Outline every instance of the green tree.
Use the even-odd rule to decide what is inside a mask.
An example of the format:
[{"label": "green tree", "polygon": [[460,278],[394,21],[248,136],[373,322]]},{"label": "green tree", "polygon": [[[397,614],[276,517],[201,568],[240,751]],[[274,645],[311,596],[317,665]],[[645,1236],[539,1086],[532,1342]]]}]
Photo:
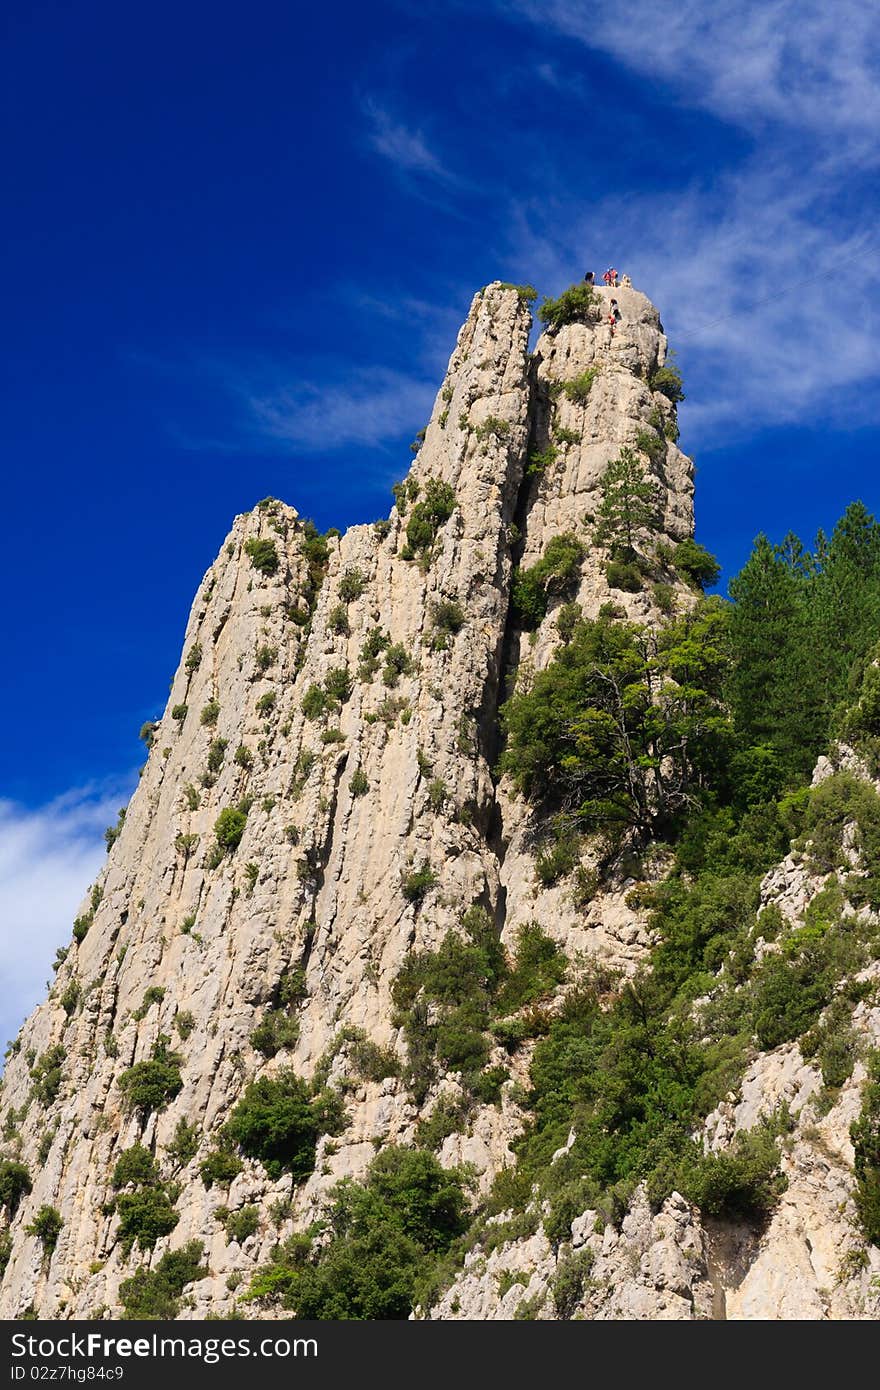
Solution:
[{"label": "green tree", "polygon": [[658,514],[658,485],[646,476],[642,462],[633,450],[624,446],[617,457],[609,463],[600,483],[601,499],[598,510],[594,538],[597,544],[606,546],[615,554],[622,554],[630,558],[636,553],[636,539],[639,532],[656,525]]},{"label": "green tree", "polygon": [[731,667],[727,679],[727,695],[741,746],[762,745],[776,750],[789,770],[805,772],[821,746],[825,721],[817,697],[814,660],[809,648],[808,588],[811,575],[810,562],[800,556],[792,538],[787,550],[773,546],[763,534],[756,540],[753,552],[743,570],[730,582],[729,593],[735,604],[730,616]]},{"label": "green tree", "polygon": [[346,1178],[333,1189],[327,1219],[332,1239],[316,1250],[305,1237],[295,1237],[276,1249],[271,1262],[258,1271],[247,1297],[281,1304],[303,1319],[337,1320],[346,1319],[373,1320],[406,1319],[411,1311],[420,1277],[467,1227],[467,1212],[461,1173],[444,1169],[429,1152],[391,1146],[376,1156],[362,1184]]},{"label": "green tree", "polygon": [[530,690],[512,697],[502,712],[508,742],[500,762],[530,799],[556,804],[573,814],[584,828],[632,826],[647,834],[659,833],[673,825],[686,809],[696,807],[723,767],[731,733],[720,697],[726,663],[726,607],[717,600],[709,600],[659,634],[606,617],[577,624],[570,643],[558,650],[551,664],[536,675]]}]

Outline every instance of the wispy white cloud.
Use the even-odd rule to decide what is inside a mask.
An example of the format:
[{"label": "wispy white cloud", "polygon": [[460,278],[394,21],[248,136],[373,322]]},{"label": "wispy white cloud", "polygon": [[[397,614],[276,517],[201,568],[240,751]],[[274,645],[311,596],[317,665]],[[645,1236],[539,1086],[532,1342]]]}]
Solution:
[{"label": "wispy white cloud", "polygon": [[749,135],[748,152],[729,156],[735,162],[660,193],[630,191],[587,204],[560,182],[534,201],[517,200],[510,223],[510,241],[519,273],[557,287],[581,273],[585,254],[597,260],[600,248],[660,305],[671,339],[679,344],[690,389],[684,416],[689,438],[719,438],[719,424],[744,435],[757,427],[820,419],[859,424],[876,409],[876,339],[880,323],[880,236],[875,232],[874,196],[864,196],[877,159],[876,129],[880,120],[880,11],[846,0],[831,8],[818,0],[712,0],[675,9],[646,0],[597,0],[590,8],[571,0],[516,0],[518,16],[582,42],[652,81],[658,100],[703,108]]},{"label": "wispy white cloud", "polygon": [[119,806],[126,802],[131,786],[124,785],[74,790],[34,810],[8,800],[0,800],[0,1042],[15,1036],[24,1018],[44,994],[56,947],[70,941],[72,924],[78,905],[105,858],[103,830],[115,821]]},{"label": "wispy white cloud", "polygon": [[267,437],[289,446],[323,451],[353,444],[375,446],[423,423],[432,406],[438,384],[383,367],[363,367],[351,370],[343,380],[328,384],[304,380],[246,396],[252,427]]},{"label": "wispy white cloud", "polygon": [[[804,187],[780,197],[781,177],[774,168],[748,168],[708,189],[700,187],[668,194],[611,199],[586,207],[572,201],[518,205],[511,216],[511,240],[518,272],[557,287],[580,275],[586,247],[602,247],[660,307],[670,340],[681,352],[689,398],[682,414],[690,443],[719,438],[722,423],[726,440],[764,426],[823,419],[845,424],[864,422],[856,392],[877,380],[876,340],[880,327],[880,249],[870,226],[844,225]],[[865,396],[864,409],[876,408],[876,399]]]},{"label": "wispy white cloud", "polygon": [[858,154],[876,158],[876,132],[880,115],[880,88],[876,82],[880,50],[880,12],[858,0],[757,0],[704,0],[684,6],[658,5],[655,0],[594,0],[588,7],[579,0],[503,0],[503,7],[544,28],[551,28],[611,55],[622,64],[666,84],[679,98],[743,127],[763,130],[768,121],[812,132],[823,145],[838,144],[842,134],[858,138]]},{"label": "wispy white cloud", "polygon": [[425,175],[444,182],[452,181],[453,176],[445,167],[439,158],[429,147],[422,131],[406,124],[391,114],[389,110],[372,97],[367,97],[361,105],[368,123],[367,141],[374,150],[390,162],[400,171]]}]

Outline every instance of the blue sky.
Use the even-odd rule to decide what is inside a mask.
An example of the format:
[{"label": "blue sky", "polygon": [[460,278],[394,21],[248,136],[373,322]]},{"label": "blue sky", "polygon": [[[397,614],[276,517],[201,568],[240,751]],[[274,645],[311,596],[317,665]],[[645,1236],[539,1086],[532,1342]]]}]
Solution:
[{"label": "blue sky", "polygon": [[8,1035],[41,986],[56,943],[67,938],[75,903],[101,859],[100,833],[133,786],[139,725],[162,708],[192,595],[235,513],[274,493],[327,527],[387,514],[390,484],[403,473],[474,289],[494,278],[528,280],[549,294],[613,261],[656,301],[686,377],[682,445],[697,458],[697,536],[735,573],[759,529],[778,539],[790,526],[808,537],[857,497],[880,510],[876,478],[880,288],[876,131],[880,125],[880,19],[856,0],[657,4],[656,0],[461,0],[314,5],[155,0],[148,9],[84,0],[75,6],[9,0],[0,90],[4,119],[1,291],[7,325],[0,432],[7,522],[0,555],[6,619],[0,790],[0,950],[13,965],[0,1006]]}]

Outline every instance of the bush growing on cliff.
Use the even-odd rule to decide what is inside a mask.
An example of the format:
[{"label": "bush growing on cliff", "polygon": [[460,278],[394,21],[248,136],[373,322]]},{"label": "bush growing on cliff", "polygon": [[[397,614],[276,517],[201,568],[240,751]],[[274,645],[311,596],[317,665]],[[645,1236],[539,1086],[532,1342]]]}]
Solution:
[{"label": "bush growing on cliff", "polygon": [[673,565],[680,571],[691,586],[701,591],[717,583],[721,568],[719,563],[711,553],[692,539],[688,538],[677,544],[673,552]]},{"label": "bush growing on cliff", "polygon": [[143,1146],[137,1143],[121,1153],[114,1167],[111,1184],[115,1189],[131,1185],[151,1184],[157,1181],[159,1176],[154,1157],[150,1151]]},{"label": "bush growing on cliff", "polygon": [[313,1097],[307,1084],[291,1070],[287,1069],[252,1082],[230,1116],[225,1127],[226,1136],[247,1155],[260,1161],[271,1178],[277,1179],[287,1171],[296,1183],[303,1181],[313,1172],[318,1135],[331,1130],[339,1121],[339,1114],[326,1096]]},{"label": "bush growing on cliff", "polygon": [[640,532],[656,525],[658,514],[658,485],[646,476],[643,464],[631,448],[623,447],[616,458],[609,463],[600,483],[601,500],[598,508],[594,537],[596,544],[605,546],[612,551],[612,558],[631,562],[636,555],[636,543]]},{"label": "bush growing on cliff", "polygon": [[199,1166],[200,1176],[206,1188],[214,1186],[228,1187],[243,1168],[242,1160],[228,1147],[228,1136],[223,1135],[221,1145],[209,1153]]},{"label": "bush growing on cliff", "polygon": [[272,540],[266,539],[250,538],[245,542],[244,549],[255,569],[265,576],[271,576],[277,573],[279,566],[279,558],[276,546]]},{"label": "bush growing on cliff", "polygon": [[754,1130],[739,1134],[733,1144],[726,1150],[704,1153],[699,1145],[685,1159],[679,1181],[683,1193],[698,1206],[704,1215],[750,1220],[761,1220],[768,1215],[788,1185],[779,1168],[779,1154],[771,1125],[765,1124]]},{"label": "bush growing on cliff", "polygon": [[661,393],[674,404],[681,402],[685,399],[682,377],[680,370],[674,363],[668,362],[662,366],[656,368],[652,374],[649,381],[650,389]]},{"label": "bush growing on cliff", "polygon": [[598,299],[593,288],[585,283],[580,283],[571,286],[555,299],[545,297],[538,310],[538,318],[547,329],[556,330],[569,323],[590,321],[594,316]]},{"label": "bush growing on cliff", "polygon": [[300,1030],[299,1022],[282,1009],[269,1009],[251,1036],[251,1045],[268,1060],[282,1050],[294,1047],[298,1039]]},{"label": "bush growing on cliff", "polygon": [[221,811],[214,825],[214,831],[217,843],[223,852],[231,851],[237,848],[241,841],[247,822],[247,811],[240,807],[228,807]]},{"label": "bush growing on cliff", "polygon": [[132,1277],[120,1285],[119,1296],[126,1317],[135,1320],[174,1320],[180,1311],[180,1298],[187,1284],[206,1276],[209,1270],[201,1264],[203,1246],[201,1242],[192,1241],[180,1249],[165,1253],[152,1271],[140,1267]]},{"label": "bush growing on cliff", "polygon": [[440,529],[451,517],[456,505],[455,492],[449,484],[432,477],[425,482],[423,499],[413,507],[406,529],[407,543],[411,552],[427,557]]},{"label": "bush growing on cliff", "polygon": [[511,593],[513,608],[522,626],[528,631],[538,626],[546,614],[551,595],[562,595],[577,582],[584,553],[584,546],[573,533],[560,533],[549,541],[540,560],[532,567],[514,570]]},{"label": "bush growing on cliff", "polygon": [[33,1220],[25,1229],[28,1234],[36,1236],[41,1242],[45,1254],[49,1256],[54,1250],[64,1223],[60,1213],[57,1209],[45,1204],[40,1207]]},{"label": "bush growing on cliff", "polygon": [[720,605],[710,603],[668,626],[661,635],[607,616],[577,624],[569,644],[559,649],[550,665],[536,675],[531,689],[510,699],[501,712],[508,741],[499,763],[527,796],[539,802],[554,802],[571,813],[583,829],[635,826],[647,833],[664,833],[682,814],[698,805],[709,784],[723,766],[730,733],[719,694],[725,660],[722,642],[726,611]]},{"label": "bush growing on cliff", "polygon": [[333,1233],[330,1242],[314,1249],[308,1236],[295,1236],[274,1250],[270,1263],[257,1271],[246,1297],[269,1305],[280,1304],[300,1318],[319,1320],[357,1319],[366,1320],[402,1319],[409,1315],[421,1285],[436,1261],[466,1229],[467,1219],[463,1177],[456,1170],[446,1170],[426,1151],[389,1147],[375,1158],[363,1183],[345,1179],[332,1190],[327,1222]]},{"label": "bush growing on cliff", "polygon": [[57,1099],[63,1080],[63,1065],[66,1058],[66,1049],[61,1044],[55,1044],[44,1052],[36,1061],[30,1073],[31,1078],[34,1084],[33,1089],[34,1098],[41,1104],[48,1107]]},{"label": "bush growing on cliff", "polygon": [[[568,400],[582,407],[587,405],[592,388],[600,370],[598,366],[594,366],[587,369],[576,377],[562,383],[563,390]],[[579,442],[578,435],[573,442]],[[562,434],[558,430],[557,435]]]},{"label": "bush growing on cliff", "polygon": [[32,1180],[28,1169],[23,1163],[0,1157],[0,1206],[5,1207],[11,1218],[14,1214],[22,1197],[29,1194],[32,1189]]},{"label": "bush growing on cliff", "polygon": [[171,1233],[179,1222],[179,1215],[174,1209],[166,1189],[160,1185],[142,1185],[132,1192],[122,1193],[114,1201],[119,1222],[117,1234],[124,1254],[128,1255],[135,1244],[144,1252],[153,1249],[158,1239]]},{"label": "bush growing on cliff", "polygon": [[366,586],[366,578],[361,570],[357,567],[349,567],[340,578],[338,585],[338,592],[340,599],[347,603],[355,601],[362,595]]},{"label": "bush growing on cliff", "polygon": [[117,1084],[123,1095],[126,1106],[137,1111],[143,1116],[163,1109],[181,1091],[183,1084],[180,1069],[182,1059],[178,1054],[168,1051],[167,1040],[160,1035],[151,1059],[136,1063],[118,1077]]},{"label": "bush growing on cliff", "polygon": [[868,1074],[862,1092],[862,1103],[860,1115],[850,1128],[850,1134],[855,1154],[854,1168],[857,1182],[855,1197],[856,1210],[865,1239],[875,1246],[880,1246],[880,1051],[874,1049],[867,1061]]}]

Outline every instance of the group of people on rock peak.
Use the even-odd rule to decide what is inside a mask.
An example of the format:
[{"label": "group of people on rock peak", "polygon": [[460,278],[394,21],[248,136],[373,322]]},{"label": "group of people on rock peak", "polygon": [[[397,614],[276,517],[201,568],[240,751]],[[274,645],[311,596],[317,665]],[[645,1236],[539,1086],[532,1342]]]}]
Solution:
[{"label": "group of people on rock peak", "polygon": [[[603,273],[602,280],[606,286],[615,288],[621,285],[629,285],[632,283],[627,275],[621,276],[615,267],[610,267]],[[595,272],[589,271],[584,274],[584,282],[591,286],[595,285]]]},{"label": "group of people on rock peak", "polygon": [[[610,266],[604,273],[602,279],[606,286],[610,288],[617,288],[622,284],[626,286],[632,285],[629,276],[620,276],[616,268]],[[611,297],[607,319],[611,335],[614,335],[616,325],[621,317],[617,300]],[[593,271],[587,271],[584,276],[585,283],[590,286],[595,285],[595,275]]]}]

